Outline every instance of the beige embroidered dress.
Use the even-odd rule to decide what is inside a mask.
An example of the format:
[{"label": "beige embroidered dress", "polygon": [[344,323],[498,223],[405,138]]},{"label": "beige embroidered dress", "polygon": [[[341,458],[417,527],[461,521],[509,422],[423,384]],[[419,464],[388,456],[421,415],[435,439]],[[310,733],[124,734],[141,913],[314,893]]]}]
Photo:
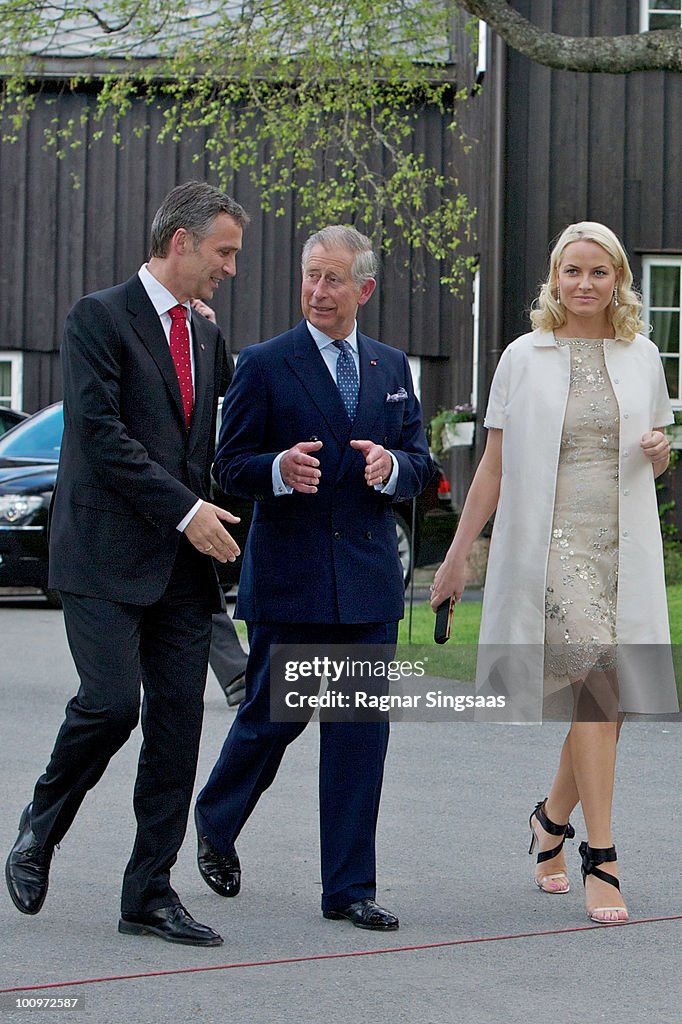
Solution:
[{"label": "beige embroidered dress", "polygon": [[[563,659],[552,667],[564,671],[558,698],[571,697],[566,670],[576,654],[607,656],[615,651],[618,688],[623,710],[644,714],[667,714],[679,711],[670,643],[657,493],[652,466],[640,448],[643,433],[674,421],[658,349],[645,337],[586,342],[557,339],[552,332],[537,330],[517,338],[504,350],[493,378],[484,426],[502,431],[502,476],[485,581],[476,674],[476,693],[487,698],[502,693],[510,695],[505,707],[477,713],[480,720],[540,722],[547,713],[548,642]],[[570,708],[551,708],[548,717],[572,713]]]},{"label": "beige embroidered dress", "polygon": [[561,440],[545,594],[545,669],[549,676],[579,678],[597,663],[604,668],[614,666],[618,577],[618,504],[619,410],[606,367],[602,340],[557,338],[557,345],[569,347],[570,355],[570,382]]}]

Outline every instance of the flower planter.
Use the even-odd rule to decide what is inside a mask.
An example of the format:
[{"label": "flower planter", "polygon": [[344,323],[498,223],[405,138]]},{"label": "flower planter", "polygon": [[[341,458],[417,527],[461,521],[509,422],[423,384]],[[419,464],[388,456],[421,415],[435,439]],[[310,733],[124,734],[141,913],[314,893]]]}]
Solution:
[{"label": "flower planter", "polygon": [[442,448],[445,453],[456,447],[461,446],[473,446],[475,423],[472,421],[463,421],[458,423],[444,424],[442,431]]}]

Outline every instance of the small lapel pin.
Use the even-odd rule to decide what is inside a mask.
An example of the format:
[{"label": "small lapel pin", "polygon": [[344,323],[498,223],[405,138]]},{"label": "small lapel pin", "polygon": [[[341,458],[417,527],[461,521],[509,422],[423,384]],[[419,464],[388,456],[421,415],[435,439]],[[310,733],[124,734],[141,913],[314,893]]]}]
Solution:
[{"label": "small lapel pin", "polygon": [[376,366],[378,361],[379,360],[373,359],[371,359],[370,362],[370,366]]},{"label": "small lapel pin", "polygon": [[203,352],[205,349],[205,345],[204,343],[200,343],[200,347]]}]

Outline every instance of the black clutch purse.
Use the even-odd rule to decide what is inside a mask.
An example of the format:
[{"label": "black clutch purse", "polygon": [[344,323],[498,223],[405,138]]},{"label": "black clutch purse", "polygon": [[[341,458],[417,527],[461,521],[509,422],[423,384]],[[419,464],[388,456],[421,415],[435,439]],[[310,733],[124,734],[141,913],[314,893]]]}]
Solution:
[{"label": "black clutch purse", "polygon": [[452,621],[457,598],[453,595],[441,604],[436,611],[436,615],[434,631],[434,641],[438,644],[444,644],[450,637]]}]

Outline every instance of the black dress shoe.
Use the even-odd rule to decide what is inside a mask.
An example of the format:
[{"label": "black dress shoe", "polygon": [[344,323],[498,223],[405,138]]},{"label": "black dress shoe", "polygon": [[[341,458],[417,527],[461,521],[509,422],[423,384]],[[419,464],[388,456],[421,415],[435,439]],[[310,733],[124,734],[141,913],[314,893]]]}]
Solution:
[{"label": "black dress shoe", "polygon": [[5,874],[10,896],[17,909],[24,914],[33,915],[37,914],[43,906],[48,890],[50,864],[54,847],[41,847],[32,831],[31,824],[31,803],[22,812],[19,824],[19,836],[12,848],[6,863]]},{"label": "black dress shoe", "polygon": [[121,916],[118,926],[118,931],[123,934],[135,935],[154,934],[169,942],[197,946],[218,946],[223,944],[223,938],[208,926],[196,922],[180,903],[141,914],[126,914]]},{"label": "black dress shoe", "polygon": [[213,848],[207,836],[203,834],[197,811],[195,809],[195,819],[197,830],[198,843],[197,862],[199,871],[206,884],[215,892],[224,897],[233,897],[239,894],[241,884],[241,871],[239,858],[234,848],[227,854],[221,854]]},{"label": "black dress shoe", "polygon": [[349,904],[347,907],[323,911],[323,917],[328,919],[337,920],[344,919],[349,921],[356,927],[371,930],[389,931],[399,929],[399,919],[393,914],[377,905],[373,899],[367,898]]}]

